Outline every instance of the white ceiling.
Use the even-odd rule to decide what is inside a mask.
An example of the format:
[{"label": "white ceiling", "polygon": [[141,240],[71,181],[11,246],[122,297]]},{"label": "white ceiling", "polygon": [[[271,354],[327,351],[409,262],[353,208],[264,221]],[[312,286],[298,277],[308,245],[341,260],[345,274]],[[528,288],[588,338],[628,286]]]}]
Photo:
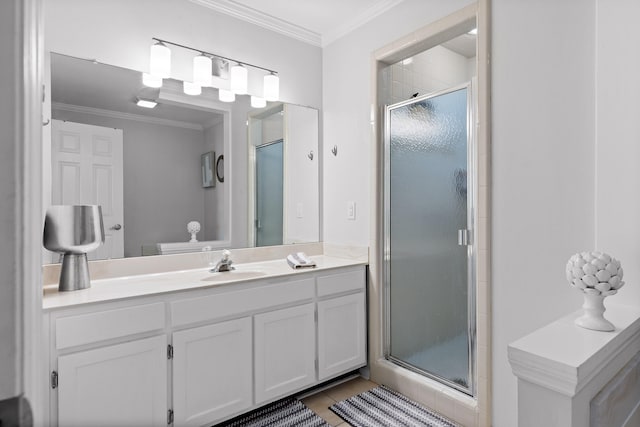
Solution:
[{"label": "white ceiling", "polygon": [[256,0],[189,0],[195,3],[292,37],[320,46],[325,46],[402,2],[403,0]]}]

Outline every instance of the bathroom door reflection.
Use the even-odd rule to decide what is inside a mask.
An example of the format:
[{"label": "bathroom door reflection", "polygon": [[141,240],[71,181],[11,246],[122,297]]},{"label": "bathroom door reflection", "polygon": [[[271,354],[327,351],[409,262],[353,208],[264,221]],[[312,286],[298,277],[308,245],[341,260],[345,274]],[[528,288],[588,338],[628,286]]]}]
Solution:
[{"label": "bathroom door reflection", "polygon": [[389,360],[424,374],[469,394],[473,393],[472,376],[473,302],[471,288],[473,247],[464,244],[472,228],[470,198],[472,191],[467,192],[470,131],[469,86],[464,86],[390,106],[386,112],[385,189],[385,213],[387,261],[386,265],[387,315],[386,353]]},{"label": "bathroom door reflection", "polygon": [[255,222],[256,232],[256,247],[262,246],[283,245],[283,139],[270,143],[261,145],[256,147],[256,218]]}]

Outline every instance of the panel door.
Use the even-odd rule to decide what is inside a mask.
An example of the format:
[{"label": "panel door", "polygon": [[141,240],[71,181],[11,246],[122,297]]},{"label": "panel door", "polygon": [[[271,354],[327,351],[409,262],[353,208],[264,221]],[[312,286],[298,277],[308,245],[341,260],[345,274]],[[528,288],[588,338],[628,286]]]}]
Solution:
[{"label": "panel door", "polygon": [[51,188],[53,205],[66,204],[101,204],[105,230],[105,243],[95,251],[88,253],[88,259],[122,258],[124,253],[123,204],[123,130],[56,120],[52,120],[52,179]]},{"label": "panel door", "polygon": [[365,313],[365,293],[358,293],[324,301],[318,302],[318,376],[320,381],[342,373],[364,366],[366,362],[366,336]]},{"label": "panel door", "polygon": [[210,425],[218,420],[251,407],[252,403],[252,344],[251,317],[244,318],[181,331],[173,334],[174,355],[173,362],[173,394],[175,426],[191,426]]},{"label": "panel door", "polygon": [[59,385],[58,392],[58,425],[67,427],[106,426],[165,426],[167,421],[167,379],[166,336],[162,335],[111,346],[60,356],[58,360]]},{"label": "panel door", "polygon": [[254,316],[255,340],[255,391],[256,405],[301,389],[315,382],[315,304],[311,303],[303,305],[261,314]]}]

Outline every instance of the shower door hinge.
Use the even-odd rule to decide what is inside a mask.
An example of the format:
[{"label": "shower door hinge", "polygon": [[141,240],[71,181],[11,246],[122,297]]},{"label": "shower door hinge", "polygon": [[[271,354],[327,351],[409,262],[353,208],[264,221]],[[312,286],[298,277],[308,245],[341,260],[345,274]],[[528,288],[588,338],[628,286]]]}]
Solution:
[{"label": "shower door hinge", "polygon": [[167,359],[169,360],[173,359],[173,346],[169,344],[167,347]]},{"label": "shower door hinge", "polygon": [[58,386],[58,374],[56,371],[52,371],[50,378],[51,380],[51,387],[52,389],[56,389]]},{"label": "shower door hinge", "polygon": [[169,425],[173,424],[174,420],[174,413],[172,409],[169,409],[167,412],[167,424]]},{"label": "shower door hinge", "polygon": [[469,237],[469,230],[467,229],[459,229],[458,232],[458,245],[463,246],[467,246],[470,244]]}]

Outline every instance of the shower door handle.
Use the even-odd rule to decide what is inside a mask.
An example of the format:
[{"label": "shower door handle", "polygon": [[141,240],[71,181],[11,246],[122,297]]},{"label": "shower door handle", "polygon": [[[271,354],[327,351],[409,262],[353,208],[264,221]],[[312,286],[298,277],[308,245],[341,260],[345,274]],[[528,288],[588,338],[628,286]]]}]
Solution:
[{"label": "shower door handle", "polygon": [[469,239],[469,230],[467,229],[459,229],[458,232],[458,245],[463,246],[467,246],[470,244]]}]

